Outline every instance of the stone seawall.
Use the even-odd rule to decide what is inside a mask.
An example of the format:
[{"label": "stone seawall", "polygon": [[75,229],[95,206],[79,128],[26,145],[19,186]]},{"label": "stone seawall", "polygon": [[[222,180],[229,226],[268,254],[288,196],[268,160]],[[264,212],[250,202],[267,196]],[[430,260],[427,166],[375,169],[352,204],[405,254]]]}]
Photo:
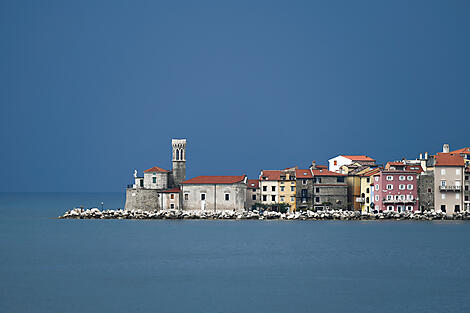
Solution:
[{"label": "stone seawall", "polygon": [[101,211],[96,208],[83,210],[78,208],[67,211],[64,215],[58,217],[62,219],[205,219],[260,220],[421,220],[425,221],[438,220],[470,220],[470,212],[457,213],[451,216],[436,212],[406,212],[402,213],[388,212],[373,214],[375,213],[366,214],[355,211],[322,211],[318,212],[308,211],[292,213],[283,213],[267,211],[262,212],[256,211],[210,211],[200,211],[192,210],[188,211],[174,210],[147,211],[141,210],[105,210]]}]

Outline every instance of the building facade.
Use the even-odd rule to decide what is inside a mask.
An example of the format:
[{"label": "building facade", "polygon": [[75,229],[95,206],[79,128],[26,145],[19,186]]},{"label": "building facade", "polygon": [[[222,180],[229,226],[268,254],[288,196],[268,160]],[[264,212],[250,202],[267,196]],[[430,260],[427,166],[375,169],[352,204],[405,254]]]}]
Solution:
[{"label": "building facade", "polygon": [[329,164],[328,170],[335,172],[341,172],[341,167],[345,165],[349,165],[353,163],[358,163],[364,165],[374,165],[376,160],[372,158],[365,155],[340,155],[338,156],[328,160]]},{"label": "building facade", "polygon": [[319,170],[312,170],[313,178],[313,206],[314,210],[322,210],[326,209],[343,210],[347,209],[347,190],[346,175],[321,169]]},{"label": "building facade", "polygon": [[281,172],[280,170],[262,170],[259,177],[260,195],[261,200],[260,203],[268,206],[272,208],[272,209],[276,209],[279,202],[279,183]]},{"label": "building facade", "polygon": [[283,203],[287,205],[290,212],[294,212],[296,209],[296,168],[286,168],[288,169],[281,170],[279,183],[278,187],[279,191],[279,203]]},{"label": "building facade", "polygon": [[313,209],[313,202],[314,198],[313,193],[313,174],[311,169],[296,169],[296,211],[302,211],[309,210]]},{"label": "building facade", "polygon": [[435,157],[434,181],[435,207],[436,211],[444,212],[449,215],[451,215],[456,212],[460,212],[464,209],[463,184],[465,177],[464,170],[465,172],[465,163],[464,159],[460,154],[446,153],[438,153]]},{"label": "building facade", "polygon": [[261,199],[260,188],[258,179],[248,179],[247,182],[246,203],[246,209],[255,209],[255,204],[260,203]]},{"label": "building facade", "polygon": [[400,213],[406,211],[416,211],[419,209],[417,183],[417,173],[412,171],[388,170],[382,170],[374,175],[374,209],[380,211],[392,211]]}]

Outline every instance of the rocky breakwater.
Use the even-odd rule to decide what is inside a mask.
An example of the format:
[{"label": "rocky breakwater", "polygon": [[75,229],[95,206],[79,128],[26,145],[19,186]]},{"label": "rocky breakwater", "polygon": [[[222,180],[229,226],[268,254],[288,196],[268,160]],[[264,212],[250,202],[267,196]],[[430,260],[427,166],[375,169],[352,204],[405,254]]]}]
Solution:
[{"label": "rocky breakwater", "polygon": [[125,210],[105,210],[101,211],[96,208],[88,209],[74,208],[58,218],[65,219],[202,219],[235,220],[339,220],[443,220],[470,220],[470,212],[457,213],[451,216],[440,212],[427,211],[423,212],[406,212],[398,213],[394,212],[372,213],[363,213],[355,211],[337,211],[333,210],[313,212],[315,211],[306,211],[290,213],[282,213],[270,211],[214,211],[193,211],[169,210],[151,211],[133,210],[129,211]]}]

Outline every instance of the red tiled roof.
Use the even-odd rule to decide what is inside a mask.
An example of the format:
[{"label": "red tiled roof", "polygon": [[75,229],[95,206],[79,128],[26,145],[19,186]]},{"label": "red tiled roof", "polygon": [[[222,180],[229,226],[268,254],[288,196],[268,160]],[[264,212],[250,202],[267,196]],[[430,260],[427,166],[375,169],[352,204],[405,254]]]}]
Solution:
[{"label": "red tiled roof", "polygon": [[449,153],[437,153],[436,158],[435,156],[436,161],[435,166],[464,166],[465,164],[464,158],[459,154]]},{"label": "red tiled roof", "polygon": [[422,165],[414,164],[410,164],[405,167],[405,170],[410,171],[416,172],[418,173],[422,173],[423,171],[422,167],[420,166]]},{"label": "red tiled roof", "polygon": [[240,182],[244,181],[245,177],[245,175],[241,175],[243,176],[199,176],[182,182],[182,184],[231,184]]},{"label": "red tiled roof", "polygon": [[375,162],[376,160],[369,157],[365,155],[340,155],[342,156],[349,159],[353,161],[368,161]]},{"label": "red tiled roof", "polygon": [[313,178],[311,170],[307,169],[297,169],[296,172],[296,177],[297,179],[308,178]]},{"label": "red tiled roof", "polygon": [[462,148],[451,152],[452,153],[469,154],[470,154],[470,147],[464,147],[466,148]]},{"label": "red tiled roof", "polygon": [[178,193],[180,192],[180,188],[177,187],[167,190],[162,191],[162,192],[167,193]]},{"label": "red tiled roof", "polygon": [[263,170],[261,174],[260,175],[260,180],[275,181],[280,180],[280,175],[281,171],[279,170]]},{"label": "red tiled roof", "polygon": [[316,165],[316,168],[319,169],[326,169],[329,167],[325,165]]},{"label": "red tiled roof", "polygon": [[259,179],[248,179],[247,182],[247,187],[250,188],[259,188]]},{"label": "red tiled roof", "polygon": [[387,162],[386,166],[387,165],[392,166],[404,166],[406,165],[402,162],[397,162],[393,161],[395,162]]},{"label": "red tiled roof", "polygon": [[144,171],[144,173],[151,172],[169,172],[169,171],[156,166],[153,167]]},{"label": "red tiled roof", "polygon": [[346,175],[334,172],[328,170],[324,170],[320,169],[321,170],[312,170],[313,172],[313,176],[348,176]]}]

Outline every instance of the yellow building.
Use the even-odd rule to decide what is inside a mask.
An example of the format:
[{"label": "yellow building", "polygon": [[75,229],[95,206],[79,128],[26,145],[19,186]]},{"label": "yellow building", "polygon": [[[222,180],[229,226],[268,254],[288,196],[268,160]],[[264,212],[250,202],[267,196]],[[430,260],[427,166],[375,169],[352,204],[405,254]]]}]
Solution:
[{"label": "yellow building", "polygon": [[286,203],[289,207],[289,211],[293,213],[296,209],[296,179],[295,172],[296,168],[286,168],[288,169],[281,170],[280,179],[278,183],[279,185],[279,203]]},{"label": "yellow building", "polygon": [[358,163],[351,163],[353,164],[343,165],[340,169],[342,173],[347,175],[346,180],[348,188],[347,194],[348,196],[348,207],[356,211],[360,211],[362,206],[361,199],[361,188],[362,184],[361,179],[362,175],[371,169],[371,166],[365,165]]},{"label": "yellow building", "polygon": [[379,173],[381,168],[375,168],[367,171],[360,176],[360,184],[361,188],[360,195],[356,200],[360,205],[361,212],[365,213],[369,213],[373,211],[373,208],[371,208],[372,198],[371,194],[373,190],[373,175]]}]

